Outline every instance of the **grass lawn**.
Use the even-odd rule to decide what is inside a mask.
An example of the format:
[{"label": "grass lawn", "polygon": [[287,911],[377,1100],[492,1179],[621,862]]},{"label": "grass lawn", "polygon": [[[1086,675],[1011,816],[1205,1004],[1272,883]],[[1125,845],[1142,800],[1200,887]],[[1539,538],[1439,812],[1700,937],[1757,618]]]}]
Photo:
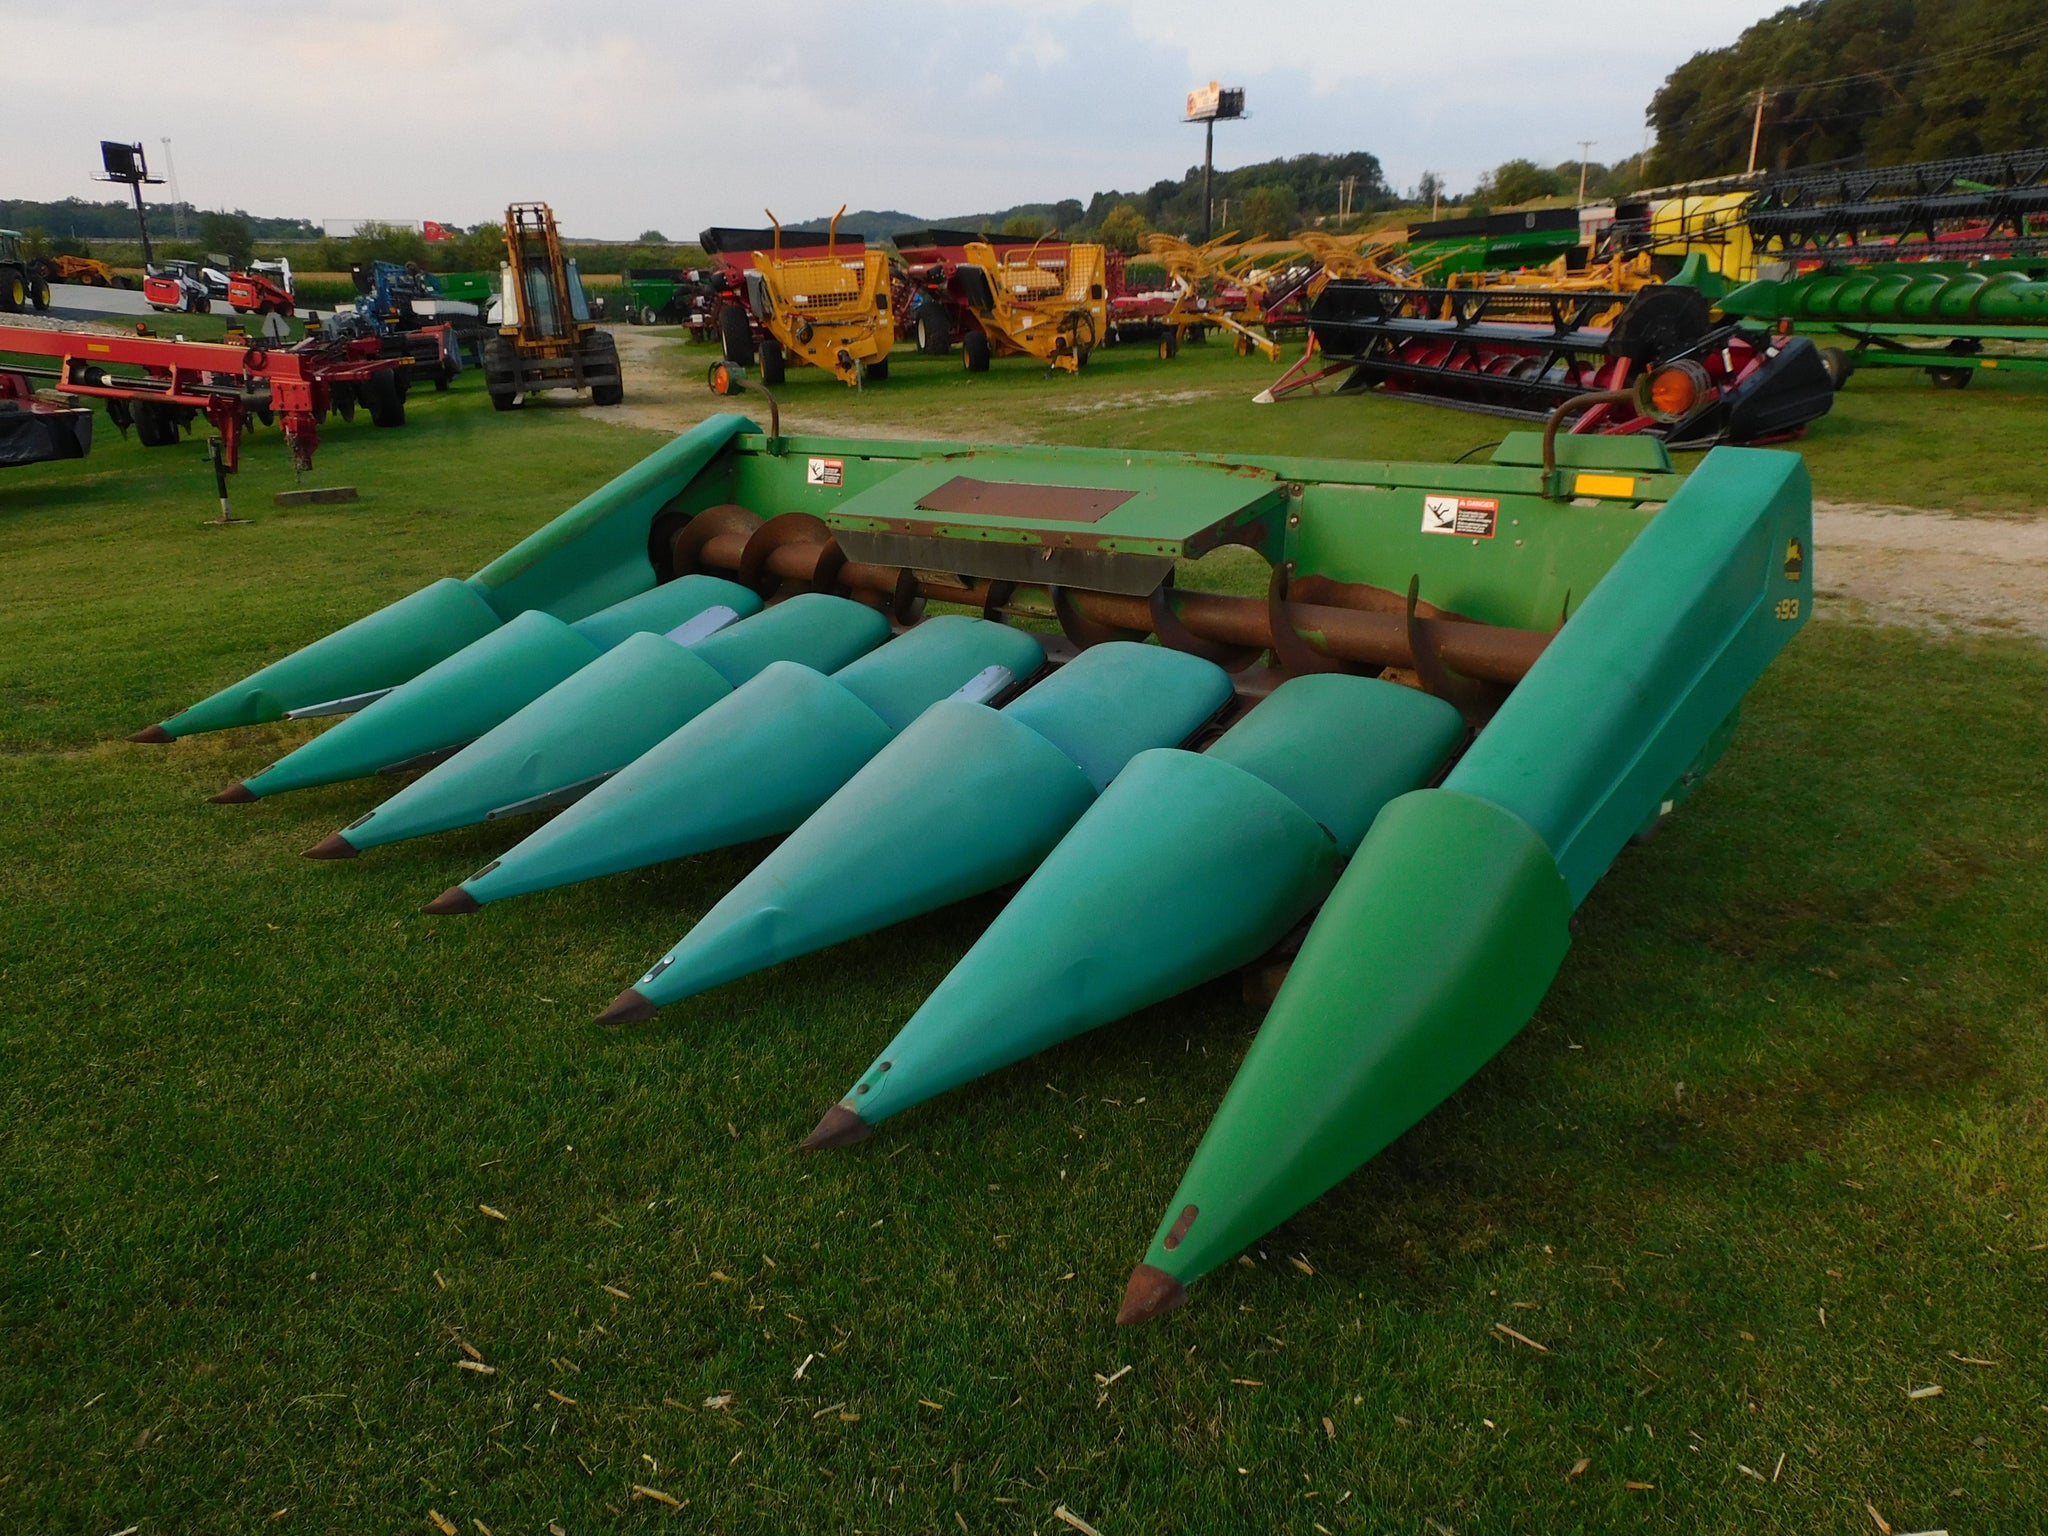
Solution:
[{"label": "grass lawn", "polygon": [[[2038,1532],[2048,1503],[2048,1042],[2040,984],[2048,945],[2048,653],[2018,642],[1933,643],[1909,631],[1814,623],[1753,693],[1736,746],[1661,840],[1625,854],[1585,907],[1572,954],[1536,1021],[1476,1080],[1358,1176],[1194,1291],[1187,1311],[1136,1332],[1112,1325],[1122,1286],[1259,1020],[1232,984],[1206,988],[901,1117],[854,1154],[799,1156],[794,1146],[996,910],[980,901],[735,984],[623,1031],[587,1022],[760,854],[751,848],[434,921],[414,909],[518,835],[488,828],[323,864],[295,857],[390,787],[348,784],[236,808],[201,803],[310,731],[280,724],[146,748],[119,737],[438,574],[466,574],[656,441],[561,410],[494,415],[472,376],[445,397],[415,391],[406,430],[334,425],[313,479],[358,485],[360,503],[282,511],[268,502],[290,480],[275,433],[257,435],[236,491],[253,526],[210,530],[210,484],[197,446],[147,452],[104,431],[92,459],[0,476],[0,988],[0,1519],[33,1532],[431,1531],[430,1509],[458,1530],[1063,1533],[1059,1505],[1111,1536],[1150,1532],[1859,1532]],[[1157,386],[1149,353],[1105,353],[1100,374],[1045,386],[1028,366],[969,384],[919,359],[868,398],[793,380],[786,423],[909,412],[925,433],[1444,457],[1499,434],[1489,419],[1352,399],[1252,410],[1237,393],[1273,371],[1214,349]],[[1943,394],[1865,374],[1810,442],[1824,495],[2017,512],[2034,389]]]}]

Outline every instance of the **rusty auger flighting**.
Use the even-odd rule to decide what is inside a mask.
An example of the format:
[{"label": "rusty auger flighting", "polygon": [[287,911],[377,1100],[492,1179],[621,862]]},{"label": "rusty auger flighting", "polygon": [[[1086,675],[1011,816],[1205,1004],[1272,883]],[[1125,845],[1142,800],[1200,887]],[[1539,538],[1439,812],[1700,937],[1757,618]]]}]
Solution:
[{"label": "rusty auger flighting", "polygon": [[[358,711],[246,784],[246,795],[431,760],[437,764],[311,852],[333,858],[512,814],[560,812],[433,905],[445,912],[775,833],[786,839],[612,1002],[607,1018],[629,1020],[802,954],[1021,880],[998,918],[852,1084],[820,1081],[812,1148],[842,1147],[937,1114],[975,1114],[948,1091],[1244,965],[1287,966],[1275,1003],[1180,1183],[1157,1188],[1161,1216],[1119,1314],[1134,1323],[1182,1304],[1189,1284],[1346,1177],[1473,1075],[1532,1015],[1567,952],[1570,916],[1631,838],[1670,817],[1729,743],[1744,693],[1807,618],[1812,596],[1810,485],[1795,455],[1716,448],[1681,485],[1657,440],[1511,432],[1487,463],[1448,465],[788,438],[724,414],[668,444],[467,580],[437,581],[142,733],[150,741],[299,714]],[[1226,545],[1255,552],[1269,573],[1259,593],[1181,590],[1175,568]]]}]

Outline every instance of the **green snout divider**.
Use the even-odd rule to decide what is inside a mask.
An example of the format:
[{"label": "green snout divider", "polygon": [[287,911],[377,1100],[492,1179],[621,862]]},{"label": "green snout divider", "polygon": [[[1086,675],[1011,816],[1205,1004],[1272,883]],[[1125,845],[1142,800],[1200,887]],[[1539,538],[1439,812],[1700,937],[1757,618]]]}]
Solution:
[{"label": "green snout divider", "polygon": [[1159,647],[1118,642],[1092,647],[1001,711],[958,699],[932,706],[712,909],[691,933],[631,989],[656,1007],[770,965],[926,912],[1023,877],[1049,853],[1109,779],[1138,751],[1185,739],[1230,698],[1229,678],[1207,661]]},{"label": "green snout divider", "polygon": [[854,675],[854,686],[791,661],[773,663],[543,827],[461,887],[478,904],[673,859],[793,830],[890,741],[893,727],[861,696],[866,693],[905,709],[945,697],[994,665],[1026,677],[1044,660],[1043,648],[1028,634],[986,621],[960,617],[921,625],[844,669]]},{"label": "green snout divider", "polygon": [[870,1125],[1038,1051],[1248,964],[1271,949],[1324,899],[1383,804],[1431,780],[1466,733],[1459,711],[1439,699],[1380,680],[1326,674],[1287,681],[1203,754],[1165,748],[1141,752],[1086,813],[841,1101],[840,1108]]},{"label": "green snout divider", "polygon": [[1496,1054],[1530,1017],[1561,964],[1569,942],[1570,893],[1541,837],[1518,818],[1485,800],[1441,789],[1412,792],[1386,806],[1313,926],[1269,1014],[1169,1206],[1127,1300],[1125,1320],[1136,1321],[1165,1306],[1132,1303],[1165,1294],[1223,1262],[1341,1180],[1418,1121]]},{"label": "green snout divider", "polygon": [[666,632],[696,619],[753,614],[761,600],[748,589],[718,578],[691,574],[573,625],[531,609],[339,722],[244,783],[257,797],[360,777],[472,742],[599,658],[620,639],[637,631]]}]

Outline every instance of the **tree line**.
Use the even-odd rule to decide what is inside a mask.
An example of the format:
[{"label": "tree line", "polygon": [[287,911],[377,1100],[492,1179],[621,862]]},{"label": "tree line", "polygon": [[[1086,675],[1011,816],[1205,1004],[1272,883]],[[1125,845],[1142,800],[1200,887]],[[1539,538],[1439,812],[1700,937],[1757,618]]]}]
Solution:
[{"label": "tree line", "polygon": [[1847,160],[1879,165],[2011,151],[2048,144],[2048,6],[2041,0],[1809,0],[1755,23],[1726,47],[1696,54],[1673,71],[1653,98],[1646,116],[1657,137],[1649,168],[1653,181],[1673,182],[1741,172],[1747,166],[1753,133],[1759,138],[1759,167],[1788,169]]}]

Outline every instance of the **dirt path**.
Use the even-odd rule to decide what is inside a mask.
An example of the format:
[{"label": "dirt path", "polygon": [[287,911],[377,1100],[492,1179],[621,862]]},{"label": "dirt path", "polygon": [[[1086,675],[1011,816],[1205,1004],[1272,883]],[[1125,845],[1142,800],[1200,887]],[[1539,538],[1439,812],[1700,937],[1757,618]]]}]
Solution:
[{"label": "dirt path", "polygon": [[[1970,517],[1892,507],[1818,502],[1814,513],[1818,610],[1832,617],[1911,625],[1942,634],[2021,634],[2048,642],[2048,519],[2028,521]],[[625,425],[673,433],[725,406],[694,377],[656,366],[655,355],[677,339],[624,325],[614,330],[625,375],[627,402],[588,414]],[[927,413],[901,423],[871,416],[856,423],[821,418],[813,407],[806,412],[806,431],[866,434],[898,432],[917,437],[975,436],[970,426],[956,432]],[[1113,401],[1114,408],[1174,403],[1178,395],[1162,390],[1141,400]],[[1070,407],[1077,412],[1112,408],[1102,402]]]},{"label": "dirt path", "polygon": [[1817,608],[1823,614],[1914,625],[1939,633],[2018,633],[2048,642],[2048,519],[2026,521],[1970,517],[1889,507],[1818,502],[1814,511]]}]

